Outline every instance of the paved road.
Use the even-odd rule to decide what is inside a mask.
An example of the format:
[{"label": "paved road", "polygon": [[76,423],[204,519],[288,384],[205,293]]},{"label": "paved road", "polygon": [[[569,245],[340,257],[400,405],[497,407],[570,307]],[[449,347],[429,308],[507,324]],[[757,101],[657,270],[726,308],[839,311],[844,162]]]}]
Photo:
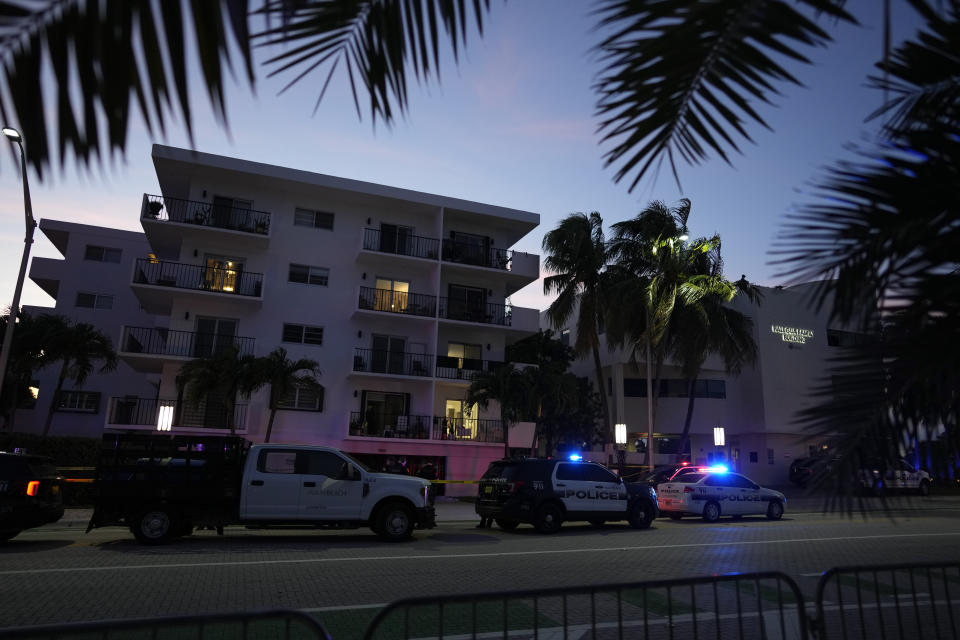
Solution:
[{"label": "paved road", "polygon": [[437,529],[417,532],[414,542],[382,544],[366,529],[342,531],[310,530],[269,531],[228,528],[225,537],[206,530],[167,547],[146,547],[136,544],[126,530],[110,528],[83,534],[83,528],[61,524],[28,531],[0,549],[0,627],[48,623],[285,608],[307,610],[335,628],[341,618],[407,596],[598,584],[735,572],[780,570],[797,580],[806,595],[811,595],[820,571],[838,565],[957,560],[960,555],[960,506],[955,501],[927,502],[922,509],[905,510],[893,520],[879,512],[851,517],[810,512],[792,513],[779,522],[748,518],[709,525],[693,518],[675,522],[660,518],[650,530],[636,531],[617,523],[598,530],[587,525],[567,524],[559,534],[543,537],[525,525],[513,532],[475,528],[469,507],[449,506]]}]

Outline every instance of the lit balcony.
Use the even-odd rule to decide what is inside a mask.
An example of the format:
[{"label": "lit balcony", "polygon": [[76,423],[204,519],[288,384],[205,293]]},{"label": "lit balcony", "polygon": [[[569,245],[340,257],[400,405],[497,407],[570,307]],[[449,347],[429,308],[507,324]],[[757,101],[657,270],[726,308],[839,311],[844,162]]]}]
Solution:
[{"label": "lit balcony", "polygon": [[185,294],[198,296],[210,300],[215,299],[259,306],[262,302],[262,292],[263,274],[243,271],[242,266],[226,261],[215,267],[193,264],[188,264],[141,258],[135,261],[132,282],[132,289],[146,311],[153,314],[169,315],[174,298]]},{"label": "lit balcony", "polygon": [[[205,431],[228,432],[230,428],[227,409],[222,402],[201,402],[196,407],[185,402],[178,405],[177,400],[152,398],[127,397],[111,397],[107,415],[107,428],[167,431]],[[245,433],[247,404],[235,404],[233,414],[233,426],[236,433]]]},{"label": "lit balcony", "polygon": [[356,411],[350,413],[349,436],[359,437],[411,439],[416,440],[450,441],[503,444],[503,432],[502,421],[495,419],[448,418],[417,415],[397,415],[371,411],[364,416],[362,412]]},{"label": "lit balcony", "polygon": [[236,206],[235,201],[220,203],[189,200],[156,195],[144,194],[141,209],[141,223],[152,246],[158,250],[179,248],[185,239],[189,239],[195,244],[228,240],[233,247],[244,248],[265,248],[269,243],[271,223],[271,212],[252,210],[247,206]]},{"label": "lit balcony", "polygon": [[354,373],[393,376],[404,376],[424,378],[432,377],[433,356],[426,354],[373,349],[356,348],[354,354],[353,365],[352,369]]},{"label": "lit balcony", "polygon": [[379,289],[368,287],[360,287],[358,309],[368,311],[389,313],[421,317],[432,318],[436,316],[437,299],[435,296],[397,291],[389,289]]},{"label": "lit balcony", "polygon": [[160,373],[164,362],[172,360],[186,361],[194,358],[205,357],[220,353],[232,345],[237,347],[240,355],[252,355],[254,351],[255,338],[211,333],[180,331],[157,327],[134,327],[124,326],[117,353],[137,371],[153,373]]}]

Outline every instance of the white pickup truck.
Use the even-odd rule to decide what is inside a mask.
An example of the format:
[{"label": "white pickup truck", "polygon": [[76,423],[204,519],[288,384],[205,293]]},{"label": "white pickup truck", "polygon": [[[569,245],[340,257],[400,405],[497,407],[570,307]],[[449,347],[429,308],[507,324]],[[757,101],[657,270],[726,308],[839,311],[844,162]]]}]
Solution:
[{"label": "white pickup truck", "polygon": [[319,446],[276,444],[252,444],[239,437],[166,435],[106,434],[97,470],[98,499],[88,528],[116,525],[128,526],[139,542],[159,545],[192,532],[195,526],[211,526],[221,532],[224,525],[239,524],[268,527],[297,525],[341,528],[367,526],[387,542],[410,538],[414,529],[435,527],[434,494],[430,482],[416,477],[373,472],[341,450]]}]

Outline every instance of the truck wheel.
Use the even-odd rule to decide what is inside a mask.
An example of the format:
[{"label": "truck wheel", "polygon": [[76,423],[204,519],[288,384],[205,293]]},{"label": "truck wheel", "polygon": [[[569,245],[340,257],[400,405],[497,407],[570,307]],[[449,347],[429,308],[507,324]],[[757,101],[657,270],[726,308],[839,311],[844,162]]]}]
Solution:
[{"label": "truck wheel", "polygon": [[782,503],[776,500],[771,500],[769,503],[766,516],[769,519],[773,520],[777,520],[781,519],[784,511]]},{"label": "truck wheel", "polygon": [[516,529],[520,523],[518,521],[499,519],[499,518],[494,520],[498,527],[504,530],[508,530],[508,531]]},{"label": "truck wheel", "polygon": [[383,506],[378,513],[376,531],[383,540],[391,542],[398,542],[411,537],[414,527],[414,516],[410,508],[401,502],[392,502]]},{"label": "truck wheel", "polygon": [[11,529],[9,530],[0,530],[0,542],[5,542],[13,538],[22,531],[18,529]]},{"label": "truck wheel", "polygon": [[136,516],[131,526],[131,530],[137,541],[143,544],[157,545],[166,543],[173,539],[180,531],[176,517],[169,508],[162,506],[147,508]]},{"label": "truck wheel", "polygon": [[705,506],[703,510],[702,517],[706,522],[716,522],[720,516],[720,505],[714,501],[710,501]]},{"label": "truck wheel", "polygon": [[628,513],[628,521],[631,527],[635,529],[645,529],[650,527],[654,518],[654,511],[651,505],[642,500],[639,500],[631,505]]},{"label": "truck wheel", "polygon": [[546,503],[539,508],[535,514],[533,524],[536,530],[543,534],[549,534],[556,533],[560,529],[563,519],[563,513],[561,508],[555,503]]}]

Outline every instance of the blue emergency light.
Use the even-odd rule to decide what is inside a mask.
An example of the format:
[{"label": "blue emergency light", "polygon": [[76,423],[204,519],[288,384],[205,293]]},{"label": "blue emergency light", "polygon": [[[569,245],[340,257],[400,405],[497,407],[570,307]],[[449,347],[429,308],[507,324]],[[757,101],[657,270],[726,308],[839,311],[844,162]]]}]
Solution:
[{"label": "blue emergency light", "polygon": [[573,453],[569,455],[569,460],[574,461],[582,461],[582,457],[581,455],[576,453]]}]

